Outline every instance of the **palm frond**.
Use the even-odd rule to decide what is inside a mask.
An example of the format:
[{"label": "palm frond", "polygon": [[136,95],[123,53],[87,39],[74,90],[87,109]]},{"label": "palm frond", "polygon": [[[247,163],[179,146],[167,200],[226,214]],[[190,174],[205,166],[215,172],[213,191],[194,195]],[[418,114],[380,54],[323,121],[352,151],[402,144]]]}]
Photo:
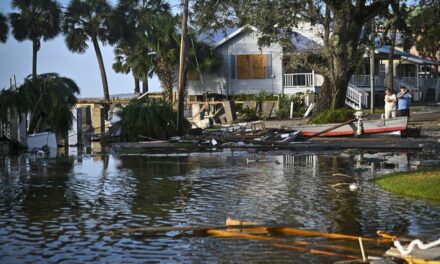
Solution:
[{"label": "palm frond", "polygon": [[0,42],[1,42],[5,43],[7,39],[9,31],[9,26],[7,22],[7,17],[1,13],[0,14]]}]

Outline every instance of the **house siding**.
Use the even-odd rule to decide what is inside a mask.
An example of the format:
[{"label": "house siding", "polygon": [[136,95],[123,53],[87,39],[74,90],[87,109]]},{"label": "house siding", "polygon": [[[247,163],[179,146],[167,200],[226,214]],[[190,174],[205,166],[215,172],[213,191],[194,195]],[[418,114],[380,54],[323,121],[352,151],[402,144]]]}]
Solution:
[{"label": "house siding", "polygon": [[[283,71],[282,66],[282,48],[278,43],[267,47],[258,47],[258,36],[256,32],[243,32],[216,48],[221,55],[223,60],[222,66],[217,73],[209,74],[203,74],[201,80],[193,81],[188,81],[188,94],[193,95],[200,95],[205,92],[222,94],[226,95],[239,94],[256,94],[263,91],[268,93],[279,94],[283,93],[282,84]],[[244,55],[246,54],[272,54],[266,58],[271,60],[269,64],[271,71],[271,76],[265,79],[253,79],[243,80],[235,79],[234,75],[231,71],[231,65],[234,65],[231,60],[231,55]]]}]

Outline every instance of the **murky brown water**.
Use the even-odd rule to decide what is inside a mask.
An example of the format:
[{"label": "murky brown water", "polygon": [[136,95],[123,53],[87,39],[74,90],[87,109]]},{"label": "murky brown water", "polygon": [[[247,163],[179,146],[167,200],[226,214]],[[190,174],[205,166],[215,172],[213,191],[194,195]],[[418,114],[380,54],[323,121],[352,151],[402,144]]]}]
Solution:
[{"label": "murky brown water", "polygon": [[[315,155],[280,152],[264,152],[256,153],[224,151],[220,153],[198,153],[185,156],[113,155],[85,155],[47,160],[38,160],[25,156],[0,159],[0,263],[7,263],[140,263],[150,262],[173,263],[211,263],[222,262],[245,263],[329,263],[346,257],[330,257],[280,248],[268,241],[226,239],[173,232],[157,234],[126,233],[111,235],[110,230],[151,226],[222,225],[227,217],[274,225],[284,224],[314,230],[375,237],[376,229],[402,235],[436,239],[440,231],[440,204],[431,202],[403,198],[383,191],[368,180],[379,175],[397,170],[439,165],[436,153],[359,153],[352,151]],[[343,245],[358,249],[358,244],[314,238],[279,236],[290,241],[305,241],[314,245]],[[362,191],[355,192],[331,187],[337,183],[349,183],[358,181]],[[351,252],[322,249],[340,254],[360,256],[359,251]],[[374,246],[366,244],[367,248],[383,252],[388,246]],[[335,173],[347,173],[355,178],[331,176]]]}]

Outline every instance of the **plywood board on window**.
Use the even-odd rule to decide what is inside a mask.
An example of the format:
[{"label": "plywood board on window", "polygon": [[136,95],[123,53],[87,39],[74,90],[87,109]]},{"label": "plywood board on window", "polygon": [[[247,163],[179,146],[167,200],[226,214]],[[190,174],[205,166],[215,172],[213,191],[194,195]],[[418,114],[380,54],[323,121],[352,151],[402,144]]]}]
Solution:
[{"label": "plywood board on window", "polygon": [[251,55],[251,64],[250,62],[251,68],[251,75],[252,79],[265,79],[266,77],[266,55],[261,54],[259,55]]},{"label": "plywood board on window", "polygon": [[237,75],[237,79],[266,79],[266,55],[258,54],[253,54],[251,55],[236,55]]}]

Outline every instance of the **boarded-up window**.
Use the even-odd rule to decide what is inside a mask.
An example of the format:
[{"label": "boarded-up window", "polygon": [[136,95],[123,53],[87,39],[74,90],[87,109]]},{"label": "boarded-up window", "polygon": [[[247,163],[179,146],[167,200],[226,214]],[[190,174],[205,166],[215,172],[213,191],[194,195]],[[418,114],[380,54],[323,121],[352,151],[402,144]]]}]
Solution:
[{"label": "boarded-up window", "polygon": [[266,55],[260,54],[255,55],[236,55],[236,79],[266,79]]},{"label": "boarded-up window", "polygon": [[187,80],[193,81],[198,80],[200,80],[200,74],[195,70],[190,70],[192,71],[188,71],[187,74]]}]

